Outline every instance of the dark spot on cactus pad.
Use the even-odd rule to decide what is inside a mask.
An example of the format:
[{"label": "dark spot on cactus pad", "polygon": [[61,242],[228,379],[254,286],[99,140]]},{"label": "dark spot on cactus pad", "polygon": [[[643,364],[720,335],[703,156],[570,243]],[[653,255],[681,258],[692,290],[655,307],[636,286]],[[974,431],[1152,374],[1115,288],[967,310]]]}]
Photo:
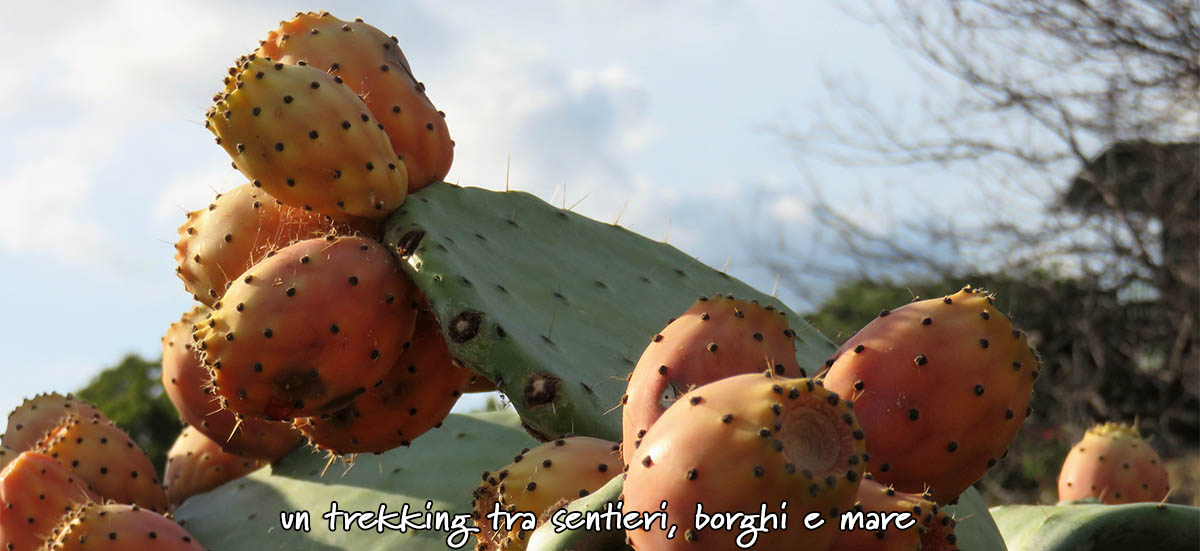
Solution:
[{"label": "dark spot on cactus pad", "polygon": [[557,391],[561,380],[552,374],[546,373],[538,373],[530,376],[525,386],[523,396],[526,407],[534,407],[553,403],[557,397]]},{"label": "dark spot on cactus pad", "polygon": [[462,343],[470,340],[476,336],[483,319],[484,314],[480,312],[471,310],[467,310],[460,313],[452,319],[448,325],[448,330],[451,340],[456,343]]},{"label": "dark spot on cactus pad", "polygon": [[983,395],[985,391],[985,387],[981,384],[976,384],[973,389],[974,393],[978,396],[982,396]]},{"label": "dark spot on cactus pad", "polygon": [[943,298],[943,302],[946,304],[952,304],[952,298],[948,296]]},{"label": "dark spot on cactus pad", "polygon": [[927,364],[927,357],[923,354],[918,354],[914,359],[914,363],[919,366]]},{"label": "dark spot on cactus pad", "polygon": [[982,338],[978,340],[981,347],[981,348],[986,349],[989,347],[989,343],[987,339],[983,338]]},{"label": "dark spot on cactus pad", "polygon": [[925,326],[931,325],[933,321],[931,317],[925,317],[921,320],[921,324]]},{"label": "dark spot on cactus pad", "polygon": [[913,408],[909,410],[909,419],[915,421],[919,419],[919,410],[915,408]]},{"label": "dark spot on cactus pad", "polygon": [[985,311],[980,312],[979,316],[984,320],[988,320],[991,318],[990,317],[989,313],[985,310]]},{"label": "dark spot on cactus pad", "polygon": [[404,260],[416,252],[426,234],[425,230],[413,230],[404,234],[397,242],[395,246],[396,253]]},{"label": "dark spot on cactus pad", "polygon": [[957,442],[952,441],[947,444],[947,451],[951,453],[955,452],[958,448],[958,446]]}]

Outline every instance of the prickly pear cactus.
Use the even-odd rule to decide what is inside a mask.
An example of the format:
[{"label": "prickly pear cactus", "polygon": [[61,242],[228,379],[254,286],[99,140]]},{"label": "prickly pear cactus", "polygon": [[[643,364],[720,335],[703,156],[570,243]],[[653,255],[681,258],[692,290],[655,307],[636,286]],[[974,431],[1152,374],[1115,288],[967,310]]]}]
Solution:
[{"label": "prickly pear cactus", "polygon": [[511,399],[530,431],[547,440],[570,432],[617,441],[621,433],[621,415],[615,410],[626,387],[625,379],[654,335],[699,297],[723,293],[772,305],[784,313],[796,334],[795,347],[800,366],[814,368],[833,352],[833,344],[778,301],[672,247],[611,224],[602,223],[550,205],[524,192],[499,192],[435,183],[417,193],[386,222],[384,239],[404,261],[403,265],[429,300],[456,359],[491,380]]},{"label": "prickly pear cactus", "polygon": [[[448,511],[454,514],[471,514],[471,492],[479,482],[481,472],[512,461],[513,449],[537,445],[520,427],[518,417],[509,411],[449,416],[441,428],[423,435],[418,446],[399,448],[380,455],[359,455],[352,467],[338,462],[328,466],[326,456],[302,449],[269,468],[186,501],[174,514],[205,548],[237,550],[252,549],[285,549],[289,551],[333,551],[337,550],[374,551],[447,549],[447,532],[435,530],[379,533],[360,529],[329,531],[327,522],[321,518],[335,500],[340,511],[377,511],[384,502],[391,513],[408,504],[412,512],[424,512],[427,499],[433,511]],[[311,531],[287,531],[280,528],[280,512],[304,510],[311,512]],[[468,535],[463,549],[472,549],[476,539]]]},{"label": "prickly pear cactus", "polygon": [[1110,551],[1134,549],[1154,549],[1188,551],[1200,550],[1200,508],[1186,506],[1150,503],[1111,505],[1095,503],[1071,503],[1052,506],[1022,505],[1008,505],[991,508],[991,512],[1004,537],[1010,551]]}]

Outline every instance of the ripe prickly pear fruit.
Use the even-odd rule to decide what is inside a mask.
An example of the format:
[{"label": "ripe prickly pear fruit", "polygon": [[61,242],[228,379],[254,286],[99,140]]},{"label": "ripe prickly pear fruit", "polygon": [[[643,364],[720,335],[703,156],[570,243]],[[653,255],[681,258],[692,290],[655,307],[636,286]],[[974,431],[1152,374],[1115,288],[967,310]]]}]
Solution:
[{"label": "ripe prickly pear fruit", "polygon": [[450,138],[443,113],[436,108],[425,93],[425,85],[417,81],[395,37],[389,37],[378,29],[359,20],[345,22],[325,12],[316,13],[298,13],[292,20],[282,22],[279,29],[271,32],[256,54],[289,64],[303,63],[337,76],[361,97],[379,122],[383,124],[394,152],[406,165],[410,192],[444,178],[452,163],[454,142]]},{"label": "ripe prickly pear fruit", "polygon": [[191,496],[209,491],[221,485],[246,475],[266,465],[266,462],[226,453],[219,444],[192,427],[185,427],[169,451],[164,476],[168,498],[173,506],[178,506]]},{"label": "ripe prickly pear fruit", "polygon": [[286,205],[248,183],[219,196],[205,208],[187,213],[187,221],[178,229],[179,239],[175,245],[176,273],[196,300],[210,306],[220,299],[231,282],[271,251],[299,240],[321,236],[335,230],[348,234],[350,228],[334,223],[329,217]]},{"label": "ripe prickly pear fruit", "polygon": [[472,376],[471,372],[457,365],[452,358],[433,314],[421,311],[409,348],[402,353],[396,363],[385,375],[381,384],[369,389],[346,407],[327,415],[296,420],[296,426],[318,448],[342,455],[352,453],[381,453],[399,446],[407,446],[413,440],[433,428],[440,425],[464,391]]},{"label": "ripe prickly pear fruit", "polygon": [[97,499],[84,482],[74,477],[70,471],[46,455],[28,451],[22,453],[4,469],[0,469],[0,548],[9,551],[38,551],[51,535],[60,518],[75,506]]},{"label": "ripe prickly pear fruit", "polygon": [[625,461],[630,461],[637,443],[651,426],[679,396],[691,389],[729,376],[748,373],[761,373],[766,369],[773,369],[777,374],[794,377],[806,376],[795,359],[794,333],[789,327],[782,311],[756,303],[717,295],[712,298],[702,297],[652,339],[640,358],[630,377],[627,394],[623,399],[622,417]]},{"label": "ripe prickly pear fruit", "polygon": [[875,479],[905,493],[922,493],[929,488],[939,503],[951,502],[1001,458],[1028,414],[1027,408],[1040,367],[1038,358],[1023,335],[993,305],[992,295],[967,287],[954,295],[911,303],[894,310],[883,312],[841,347],[824,377],[825,387],[855,401],[857,416],[871,438],[867,443]]},{"label": "ripe prickly pear fruit", "polygon": [[479,542],[477,549],[505,551],[521,551],[525,549],[530,533],[515,525],[511,531],[505,531],[501,525],[492,531],[492,522],[486,517],[498,504],[501,511],[525,511],[541,517],[570,501],[594,492],[623,470],[618,443],[589,437],[575,436],[544,443],[532,449],[526,449],[514,457],[514,462],[495,471],[483,472],[483,483],[474,491],[472,502],[475,521],[480,530],[476,535]]},{"label": "ripe prickly pear fruit", "polygon": [[1106,504],[1118,504],[1142,502],[1156,502],[1164,500],[1169,490],[1168,474],[1160,456],[1141,436],[1135,426],[1109,422],[1094,426],[1088,430],[1082,440],[1072,448],[1064,462],[1058,480],[1058,490],[1060,502],[1092,497]]},{"label": "ripe prickly pear fruit", "polygon": [[198,325],[193,335],[224,406],[243,416],[276,420],[316,416],[340,409],[381,381],[412,337],[418,309],[418,291],[400,270],[393,256],[378,242],[362,237],[331,237],[301,241],[278,251],[246,272],[232,285],[210,316]]},{"label": "ripe prickly pear fruit", "polygon": [[253,55],[239,61],[227,83],[226,91],[218,95],[207,114],[206,127],[215,134],[237,167],[256,185],[288,205],[337,217],[355,216],[380,220],[403,203],[409,187],[404,165],[395,156],[382,125],[370,113],[363,101],[337,77],[312,67],[286,64]]},{"label": "ripe prickly pear fruit", "polygon": [[219,444],[224,451],[230,454],[273,462],[288,454],[300,444],[302,436],[287,423],[254,418],[244,418],[240,421],[232,411],[222,409],[219,397],[210,384],[211,378],[192,342],[192,333],[196,325],[212,312],[207,306],[198,305],[170,326],[162,341],[162,382],[167,395],[185,422],[196,430]]},{"label": "ripe prickly pear fruit", "polygon": [[648,431],[636,449],[626,475],[624,512],[658,512],[663,501],[668,521],[679,526],[672,540],[656,524],[650,530],[628,530],[633,547],[641,551],[735,549],[738,531],[695,530],[698,504],[708,513],[744,512],[758,515],[764,503],[768,512],[780,512],[784,500],[790,517],[797,518],[817,511],[825,522],[818,530],[780,529],[758,535],[755,550],[826,549],[836,538],[838,515],[852,507],[867,460],[863,429],[859,427],[852,404],[808,379],[772,378],[769,373],[734,375],[694,389],[675,402]]},{"label": "ripe prickly pear fruit", "polygon": [[84,482],[101,498],[138,505],[155,511],[168,512],[168,501],[152,463],[144,451],[122,430],[111,422],[97,419],[82,419],[70,416],[48,434],[35,450],[53,458]]},{"label": "ripe prickly pear fruit", "polygon": [[55,393],[37,395],[31,399],[27,399],[9,414],[7,427],[2,440],[3,444],[16,452],[31,450],[38,445],[47,433],[59,425],[64,418],[73,416],[84,419],[96,419],[107,423],[111,421],[92,405],[69,394],[65,396]]},{"label": "ripe prickly pear fruit", "polygon": [[200,545],[176,522],[161,514],[149,511],[134,505],[88,503],[70,512],[54,531],[54,539],[47,543],[47,549],[54,551],[204,551],[204,547]]},{"label": "ripe prickly pear fruit", "polygon": [[19,453],[5,446],[0,445],[0,470],[1,470],[18,457]]},{"label": "ripe prickly pear fruit", "polygon": [[856,513],[909,513],[917,523],[906,529],[897,528],[894,524],[889,524],[884,531],[858,528],[854,530],[840,531],[830,551],[858,551],[868,549],[874,551],[946,551],[957,550],[957,539],[954,533],[955,520],[929,498],[933,496],[904,493],[878,483],[867,473],[859,487],[857,499],[852,511]]}]

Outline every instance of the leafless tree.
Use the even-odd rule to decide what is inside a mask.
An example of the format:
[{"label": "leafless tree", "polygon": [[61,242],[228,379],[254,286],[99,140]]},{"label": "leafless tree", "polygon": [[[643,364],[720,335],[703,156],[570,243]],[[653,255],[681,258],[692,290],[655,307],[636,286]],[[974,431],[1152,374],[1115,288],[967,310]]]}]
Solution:
[{"label": "leafless tree", "polygon": [[[913,181],[923,178],[958,178],[958,194],[977,208],[938,216],[893,214],[886,229],[866,224],[819,183],[802,183],[813,220],[826,231],[805,242],[758,239],[761,264],[783,276],[782,283],[801,293],[832,277],[940,281],[981,273],[1019,283],[1041,304],[1013,314],[1037,336],[1047,365],[1038,386],[1038,417],[1079,426],[1101,419],[1138,420],[1170,454],[1196,449],[1200,430],[1200,188],[1200,12],[1194,0],[894,0],[855,14],[885,27],[895,43],[907,50],[932,91],[902,116],[871,101],[835,76],[829,79],[830,95],[850,118],[821,118],[809,125],[778,130],[802,160],[832,161],[848,167],[889,167]],[[878,203],[909,191],[904,185],[870,188]]]}]

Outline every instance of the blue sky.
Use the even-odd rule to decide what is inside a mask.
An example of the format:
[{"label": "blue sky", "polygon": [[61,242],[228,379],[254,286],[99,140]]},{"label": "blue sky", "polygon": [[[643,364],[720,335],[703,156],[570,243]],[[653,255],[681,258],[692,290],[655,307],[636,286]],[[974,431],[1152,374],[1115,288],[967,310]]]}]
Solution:
[{"label": "blue sky", "polygon": [[[574,210],[610,222],[624,208],[621,223],[644,235],[668,241],[711,264],[769,290],[774,278],[755,269],[745,236],[766,226],[799,238],[815,230],[806,221],[807,202],[796,182],[815,180],[838,202],[863,205],[855,212],[865,220],[876,218],[860,190],[887,178],[882,172],[797,163],[788,146],[770,127],[806,127],[816,116],[840,118],[826,93],[823,75],[838,74],[859,93],[888,105],[931,84],[915,74],[881,29],[864,25],[825,2],[402,2],[347,3],[231,2],[160,3],[119,1],[58,7],[22,3],[8,7],[0,28],[0,45],[7,53],[0,89],[0,278],[0,413],[36,392],[74,390],[129,351],[156,358],[161,334],[192,302],[174,273],[173,244],[184,214],[243,181],[202,124],[204,111],[227,66],[297,10],[326,9],[342,19],[359,17],[395,36],[434,102],[443,110],[458,147],[448,181],[501,190],[511,158],[511,186],[560,203],[585,199]],[[930,188],[909,193],[907,201],[920,202]]]}]

